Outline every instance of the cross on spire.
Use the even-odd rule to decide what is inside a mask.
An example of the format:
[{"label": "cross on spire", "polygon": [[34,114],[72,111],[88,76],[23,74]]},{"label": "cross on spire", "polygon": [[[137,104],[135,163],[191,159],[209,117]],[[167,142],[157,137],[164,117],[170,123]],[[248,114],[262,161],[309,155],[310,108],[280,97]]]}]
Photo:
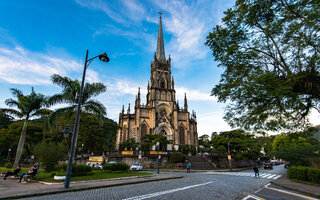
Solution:
[{"label": "cross on spire", "polygon": [[157,43],[156,56],[157,59],[160,60],[164,61],[166,60],[165,56],[164,43],[163,37],[162,24],[161,16],[163,13],[161,11],[157,12],[160,14],[159,23],[159,27]]}]

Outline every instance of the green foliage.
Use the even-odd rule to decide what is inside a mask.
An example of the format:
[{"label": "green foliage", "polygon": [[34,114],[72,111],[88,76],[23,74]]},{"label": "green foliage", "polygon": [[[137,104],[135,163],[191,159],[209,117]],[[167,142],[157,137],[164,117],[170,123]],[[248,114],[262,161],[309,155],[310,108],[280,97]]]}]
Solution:
[{"label": "green foliage", "polygon": [[91,171],[92,173],[92,167],[82,164],[73,164],[72,167],[72,172],[71,176],[73,177],[80,176],[85,176],[90,174]]},{"label": "green foliage", "polygon": [[135,150],[139,145],[137,142],[136,143],[134,138],[131,138],[126,141],[120,144],[119,147],[120,150],[126,150],[124,149],[131,150]]},{"label": "green foliage", "polygon": [[39,158],[40,162],[42,162],[43,165],[45,170],[49,172],[55,170],[58,163],[58,161],[63,160],[61,159],[65,158],[67,152],[67,148],[61,144],[56,144],[52,142],[46,143],[48,142],[42,142],[35,146],[33,153]]},{"label": "green foliage", "polygon": [[8,168],[12,168],[13,164],[9,162],[10,163],[6,163],[4,166],[4,167],[10,169]]},{"label": "green foliage", "polygon": [[285,160],[294,165],[307,166],[311,166],[311,162],[313,161],[320,156],[319,152],[320,150],[320,146],[318,145],[307,145],[299,146],[301,145],[296,145],[294,146],[288,146],[285,148],[281,150],[275,152],[275,156],[284,160]]},{"label": "green foliage", "polygon": [[82,113],[80,123],[81,128],[79,131],[78,149],[82,148],[81,145],[84,144],[84,148],[81,152],[93,152],[97,153],[101,155],[104,151],[113,151],[115,147],[115,143],[118,127],[117,123],[107,118],[99,119],[96,115],[86,113]]},{"label": "green foliage", "polygon": [[145,151],[150,151],[152,146],[157,144],[158,141],[160,144],[160,150],[165,150],[167,145],[170,144],[172,144],[172,140],[167,140],[166,136],[160,134],[156,134],[150,135],[152,134],[146,134],[148,135],[144,135],[141,139],[141,149]]},{"label": "green foliage", "polygon": [[193,155],[196,155],[196,147],[192,145],[181,145],[180,144],[179,149],[182,153],[186,155],[190,153]]},{"label": "green foliage", "polygon": [[[55,110],[49,117],[49,124],[53,125],[56,120],[60,117],[63,116],[67,119],[73,115],[77,109],[77,107],[80,91],[81,86],[80,81],[76,80],[72,80],[67,77],[63,77],[57,74],[51,75],[51,81],[58,86],[62,87],[62,92],[58,94],[51,96],[48,100],[48,105],[51,106],[58,104],[68,104],[68,106],[61,108]],[[84,112],[93,114],[97,116],[101,119],[103,119],[103,117],[106,113],[106,109],[101,102],[93,99],[92,98],[106,91],[106,87],[101,83],[86,83],[84,87],[83,95],[82,100],[82,111]]]},{"label": "green foliage", "polygon": [[213,89],[211,94],[217,97],[219,102],[229,102],[224,117],[232,127],[238,127],[246,129],[261,129],[278,131],[282,129],[292,129],[296,128],[303,129],[308,123],[307,119],[313,107],[319,110],[320,96],[320,59],[319,55],[320,11],[320,1],[295,0],[291,1],[247,0],[237,0],[234,7],[224,12],[225,16],[222,20],[222,24],[214,27],[207,37],[206,45],[212,50],[214,59],[220,63],[220,67],[225,68],[219,83]]},{"label": "green foliage", "polygon": [[[92,167],[82,164],[77,164],[73,163],[72,166],[72,172],[71,176],[73,177],[80,176],[85,176],[90,175],[92,171]],[[66,174],[67,166],[67,165],[65,162],[64,164],[60,164],[55,167],[56,172],[53,172],[52,175],[63,176]]]},{"label": "green foliage", "polygon": [[225,159],[228,152],[228,145],[229,143],[230,154],[234,157],[238,159],[248,160],[251,159],[256,159],[260,154],[261,150],[261,146],[254,137],[254,136],[242,130],[233,130],[235,131],[221,132],[219,135],[215,136],[211,142],[213,146],[214,146],[216,150],[214,151],[215,155],[216,156],[221,157],[225,157]]},{"label": "green foliage", "polygon": [[27,132],[27,127],[29,118],[34,117],[45,116],[49,115],[51,111],[44,108],[46,106],[47,100],[47,96],[46,98],[43,94],[37,93],[35,92],[33,86],[30,95],[24,95],[20,90],[13,88],[10,89],[13,96],[17,98],[16,100],[11,98],[6,100],[5,104],[10,107],[15,107],[18,109],[3,109],[5,108],[0,109],[0,112],[3,113],[20,118],[24,119],[23,127],[21,131],[20,139],[17,148],[16,155],[15,160],[16,158],[14,165],[18,165],[19,162],[21,157]]},{"label": "green foliage", "polygon": [[13,117],[10,116],[4,113],[0,113],[0,129],[4,128],[8,128],[8,127],[13,121]]},{"label": "green foliage", "polygon": [[185,156],[180,152],[174,152],[170,154],[170,158],[169,159],[170,163],[180,163],[184,162],[185,158]]},{"label": "green foliage", "polygon": [[128,171],[130,167],[130,166],[124,163],[115,163],[113,164],[107,164],[103,166],[103,170],[116,171]]},{"label": "green foliage", "polygon": [[309,181],[320,184],[320,170],[308,167],[298,166],[293,166],[289,168],[287,172],[289,177],[289,178],[294,179],[305,181]]}]

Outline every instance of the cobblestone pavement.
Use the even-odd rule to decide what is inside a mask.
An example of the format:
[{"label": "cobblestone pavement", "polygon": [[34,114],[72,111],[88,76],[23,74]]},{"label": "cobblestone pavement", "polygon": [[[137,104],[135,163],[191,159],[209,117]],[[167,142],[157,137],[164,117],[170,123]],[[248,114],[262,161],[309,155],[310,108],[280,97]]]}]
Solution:
[{"label": "cobblestone pavement", "polygon": [[[183,179],[168,180],[146,183],[105,188],[66,193],[30,198],[29,199],[57,199],[61,200],[66,199],[123,199],[129,200],[138,199],[159,199],[163,200],[168,199],[172,200],[187,199],[226,199],[230,200],[235,199],[241,199],[263,187],[274,179],[257,178],[249,176],[238,176],[214,174],[202,173],[174,173],[185,176]],[[277,174],[281,174],[280,167],[279,170],[274,170]]]}]

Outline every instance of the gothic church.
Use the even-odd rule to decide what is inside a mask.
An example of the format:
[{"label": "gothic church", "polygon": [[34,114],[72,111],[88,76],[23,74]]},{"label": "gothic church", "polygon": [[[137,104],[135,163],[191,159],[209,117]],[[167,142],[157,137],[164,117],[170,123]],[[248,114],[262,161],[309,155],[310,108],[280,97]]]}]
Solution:
[{"label": "gothic church", "polygon": [[168,140],[173,140],[172,144],[167,145],[166,150],[179,150],[179,145],[191,145],[198,146],[198,139],[196,114],[193,110],[191,116],[188,110],[188,106],[186,93],[184,99],[184,106],[181,108],[176,100],[176,93],[174,87],[174,80],[171,74],[171,58],[166,59],[165,54],[161,16],[160,12],[159,28],[158,32],[157,47],[151,67],[150,84],[148,81],[146,100],[146,104],[141,104],[140,95],[140,87],[135,101],[134,112],[131,114],[130,103],[126,114],[123,106],[122,111],[119,115],[119,124],[120,128],[117,135],[116,142],[116,148],[119,149],[119,144],[131,138],[134,138],[136,142],[140,143],[143,136],[147,134],[161,134],[166,136]]}]

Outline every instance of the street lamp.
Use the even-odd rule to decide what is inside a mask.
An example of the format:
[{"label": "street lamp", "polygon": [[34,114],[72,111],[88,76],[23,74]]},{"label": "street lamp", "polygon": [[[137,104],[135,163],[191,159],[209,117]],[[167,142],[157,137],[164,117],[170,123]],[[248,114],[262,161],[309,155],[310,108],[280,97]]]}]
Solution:
[{"label": "street lamp", "polygon": [[11,152],[11,149],[9,147],[7,156],[6,161],[8,162],[9,161],[9,157]]},{"label": "street lamp", "polygon": [[[230,143],[231,141],[229,139],[229,135],[227,135],[227,140],[228,140],[227,144],[228,152],[228,158],[230,169],[231,172],[232,170],[232,159],[231,161],[232,157],[231,159],[230,147]],[[232,137],[231,139],[233,139]]]},{"label": "street lamp", "polygon": [[157,174],[159,174],[159,151],[160,143],[158,142],[156,143],[157,149]]},{"label": "street lamp", "polygon": [[94,59],[98,57],[103,62],[109,62],[110,59],[108,57],[106,53],[103,53],[97,56],[88,59],[88,51],[87,49],[85,60],[83,73],[80,91],[80,97],[79,95],[77,110],[75,122],[72,137],[72,142],[71,144],[67,170],[66,175],[66,177],[64,187],[66,189],[68,189],[70,184],[70,179],[71,175],[72,165],[74,159],[75,149],[77,141],[78,134],[78,130],[80,118],[81,107],[83,94],[85,78],[86,70],[87,68]]}]

